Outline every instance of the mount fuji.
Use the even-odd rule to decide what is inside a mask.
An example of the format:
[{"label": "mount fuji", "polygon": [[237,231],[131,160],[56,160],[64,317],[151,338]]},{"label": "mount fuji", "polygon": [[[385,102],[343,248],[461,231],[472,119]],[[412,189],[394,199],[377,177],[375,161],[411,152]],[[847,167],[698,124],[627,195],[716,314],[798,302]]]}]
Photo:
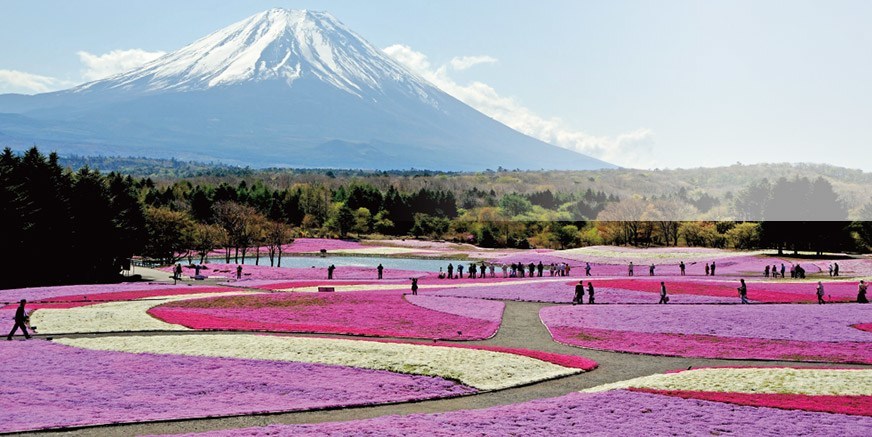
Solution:
[{"label": "mount fuji", "polygon": [[497,169],[583,169],[614,168],[611,164],[528,137],[480,113],[407,70],[330,15],[323,12],[271,9],[240,21],[131,71],[62,91],[33,95],[0,94],[0,144],[19,147],[35,144],[64,153],[87,155],[128,155],[210,161],[258,167],[326,167],[330,168],[470,170]]}]

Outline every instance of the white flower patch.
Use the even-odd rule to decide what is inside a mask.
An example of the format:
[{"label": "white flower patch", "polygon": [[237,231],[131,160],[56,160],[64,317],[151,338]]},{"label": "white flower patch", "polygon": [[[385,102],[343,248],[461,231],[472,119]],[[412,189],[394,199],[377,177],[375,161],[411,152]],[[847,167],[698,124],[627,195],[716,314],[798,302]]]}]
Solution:
[{"label": "white flower patch", "polygon": [[439,377],[455,380],[480,390],[497,390],[578,373],[582,371],[515,354],[461,348],[339,339],[287,337],[281,336],[234,334],[223,335],[198,334],[169,336],[138,336],[62,339],[57,343],[88,349],[119,351],[133,353],[176,354],[200,356],[238,358],[327,364]]},{"label": "white flower patch", "polygon": [[189,330],[186,327],[161,321],[147,314],[147,310],[165,303],[198,298],[215,297],[257,293],[235,291],[233,292],[189,294],[185,295],[154,297],[128,301],[119,301],[65,309],[49,308],[36,310],[31,318],[31,323],[39,327],[40,334],[83,333],[141,331]]},{"label": "white flower patch", "polygon": [[661,390],[669,390],[746,393],[859,396],[872,396],[872,369],[805,369],[783,368],[705,368],[675,373],[657,374],[599,386],[588,389],[582,392],[600,392],[617,389],[638,388]]},{"label": "white flower patch", "polygon": [[335,255],[341,254],[346,255],[391,255],[404,254],[428,252],[430,251],[420,249],[401,247],[391,247],[384,246],[380,247],[369,247],[353,249],[338,249],[329,251],[330,254]]}]

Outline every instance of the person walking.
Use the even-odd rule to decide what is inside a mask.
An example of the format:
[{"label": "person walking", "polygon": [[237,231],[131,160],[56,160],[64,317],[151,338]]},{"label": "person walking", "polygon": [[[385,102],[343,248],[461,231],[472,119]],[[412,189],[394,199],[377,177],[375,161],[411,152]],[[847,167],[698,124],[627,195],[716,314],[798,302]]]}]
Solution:
[{"label": "person walking", "polygon": [[411,285],[412,296],[413,295],[417,295],[418,285],[417,281],[419,280],[416,278],[410,278],[412,282]]},{"label": "person walking", "polygon": [[649,267],[649,276],[654,276],[655,274],[655,264],[652,263]]},{"label": "person walking", "polygon": [[785,273],[786,271],[784,263],[781,263],[780,272],[780,276],[783,278],[785,278]]},{"label": "person walking", "polygon": [[449,279],[454,279],[453,273],[454,269],[454,267],[452,263],[448,263],[450,264],[447,267],[447,274]]},{"label": "person walking", "polygon": [[767,264],[764,269],[764,278],[768,278],[769,276],[770,270],[770,266],[769,268],[768,264]]},{"label": "person walking", "polygon": [[594,289],[592,282],[588,281],[588,294],[589,298],[588,303],[590,304],[594,304],[595,302]]},{"label": "person walking", "polygon": [[833,267],[833,276],[838,277],[839,275],[839,264],[836,262]]},{"label": "person walking", "polygon": [[824,304],[825,302],[823,297],[824,295],[824,288],[821,281],[818,281],[816,292],[817,299],[817,303],[820,304]]},{"label": "person walking", "polygon": [[668,296],[667,295],[667,290],[664,282],[661,281],[660,285],[661,285],[660,295],[660,299],[659,304],[667,304],[669,300]]},{"label": "person walking", "polygon": [[176,281],[181,279],[182,275],[182,268],[181,263],[177,263],[174,268],[174,275],[173,279]]},{"label": "person walking", "polygon": [[866,295],[867,291],[867,284],[863,281],[865,280],[860,280],[858,287],[858,290],[857,303],[869,303],[869,301]]},{"label": "person walking", "polygon": [[591,276],[591,267],[589,263],[590,262],[586,262],[585,269],[585,276]]},{"label": "person walking", "polygon": [[383,279],[383,272],[384,268],[382,264],[380,263],[377,267],[378,279]]},{"label": "person walking", "polygon": [[778,277],[778,273],[777,268],[775,264],[774,263],[771,269],[773,279]]},{"label": "person walking", "polygon": [[631,261],[628,266],[628,276],[634,276],[634,269],[633,262]]},{"label": "person walking", "polygon": [[740,283],[741,283],[737,290],[738,290],[742,305],[743,304],[747,304],[749,303],[747,299],[747,287],[744,279],[740,279]]},{"label": "person walking", "polygon": [[715,276],[715,274],[716,264],[714,260],[711,264],[711,276]]},{"label": "person walking", "polygon": [[706,263],[705,266],[705,275],[708,276],[709,276],[710,272],[710,267],[708,263]]},{"label": "person walking", "polygon": [[686,265],[685,264],[683,261],[680,261],[679,265],[680,271],[680,276],[685,276]]},{"label": "person walking", "polygon": [[332,280],[333,278],[333,273],[335,269],[335,267],[332,263],[327,269],[328,275],[328,280]]},{"label": "person walking", "polygon": [[572,303],[573,305],[578,304],[583,304],[584,300],[584,288],[583,281],[579,281],[579,283],[575,285],[575,292],[574,297]]},{"label": "person walking", "polygon": [[26,301],[25,299],[20,300],[18,308],[16,310],[14,317],[14,325],[11,331],[7,336],[7,340],[11,341],[13,336],[19,328],[20,328],[26,339],[30,339],[31,337],[28,332],[26,326],[29,317],[25,309]]},{"label": "person walking", "polygon": [[833,275],[833,266],[834,265],[830,264],[828,266],[828,273],[831,278]]}]

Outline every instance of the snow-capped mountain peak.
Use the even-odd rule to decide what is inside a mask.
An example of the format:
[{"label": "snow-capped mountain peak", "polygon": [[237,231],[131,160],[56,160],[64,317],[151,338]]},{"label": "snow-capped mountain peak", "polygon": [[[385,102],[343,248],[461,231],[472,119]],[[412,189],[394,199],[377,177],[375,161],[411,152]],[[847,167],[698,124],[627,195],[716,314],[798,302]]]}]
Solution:
[{"label": "snow-capped mountain peak", "polygon": [[386,83],[399,85],[405,93],[414,94],[426,102],[430,85],[406,70],[344,25],[328,13],[308,10],[290,10],[275,8],[256,14],[222,29],[134,70],[104,80],[82,85],[79,92],[97,88],[119,88],[149,92],[169,90],[197,90],[249,81],[282,80],[289,85],[304,77],[312,77],[359,97],[381,89]]}]

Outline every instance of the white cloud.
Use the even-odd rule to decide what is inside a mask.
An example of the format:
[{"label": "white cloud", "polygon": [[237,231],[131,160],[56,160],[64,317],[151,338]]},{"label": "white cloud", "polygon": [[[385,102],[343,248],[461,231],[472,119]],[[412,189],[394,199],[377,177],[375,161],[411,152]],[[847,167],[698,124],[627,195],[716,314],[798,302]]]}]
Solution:
[{"label": "white cloud", "polygon": [[32,94],[53,91],[74,85],[76,83],[45,76],[14,70],[0,69],[0,94],[5,93],[13,93]]},{"label": "white cloud", "polygon": [[624,166],[642,168],[652,168],[656,166],[652,150],[653,132],[644,128],[612,137],[591,135],[568,127],[564,121],[555,117],[546,118],[529,109],[513,98],[500,95],[495,89],[483,82],[475,81],[465,84],[458,83],[449,75],[453,71],[463,71],[477,64],[498,62],[495,58],[488,56],[469,56],[453,58],[449,63],[436,67],[432,65],[425,54],[416,51],[408,46],[397,44],[383,49],[387,54],[414,72],[449,94],[487,115],[518,131],[546,142]]},{"label": "white cloud", "polygon": [[106,78],[133,69],[164,55],[166,53],[161,51],[151,52],[139,49],[131,49],[127,50],[113,50],[107,53],[101,55],[97,55],[84,51],[76,52],[85,68],[82,73],[82,77],[86,80],[91,81]]},{"label": "white cloud", "polygon": [[453,58],[450,62],[451,67],[455,70],[459,71],[468,69],[476,65],[486,63],[496,63],[498,60],[492,57],[484,55],[485,56],[469,56],[457,57]]}]

